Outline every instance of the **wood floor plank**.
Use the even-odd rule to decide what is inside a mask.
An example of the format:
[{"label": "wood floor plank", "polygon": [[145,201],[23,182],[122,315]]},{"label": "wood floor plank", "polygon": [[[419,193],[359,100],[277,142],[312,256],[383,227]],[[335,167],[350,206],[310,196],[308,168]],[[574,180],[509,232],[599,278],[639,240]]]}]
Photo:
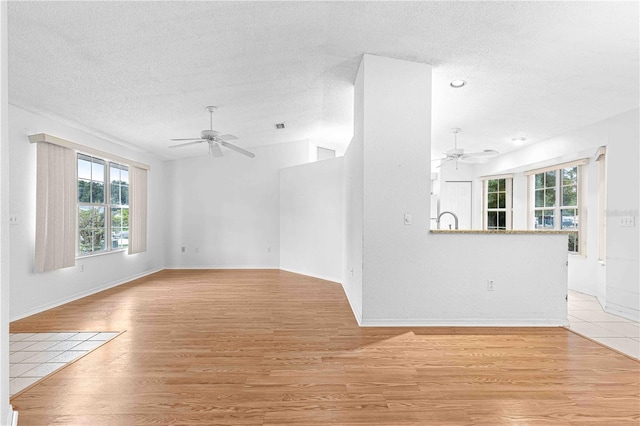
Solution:
[{"label": "wood floor plank", "polygon": [[123,330],[121,335],[11,400],[14,408],[20,412],[20,425],[206,425],[227,424],[250,425],[451,425],[548,424],[638,424],[640,420],[640,363],[561,328],[357,327],[342,288],[338,284],[278,270],[167,270],[12,323],[10,332],[83,331]]}]

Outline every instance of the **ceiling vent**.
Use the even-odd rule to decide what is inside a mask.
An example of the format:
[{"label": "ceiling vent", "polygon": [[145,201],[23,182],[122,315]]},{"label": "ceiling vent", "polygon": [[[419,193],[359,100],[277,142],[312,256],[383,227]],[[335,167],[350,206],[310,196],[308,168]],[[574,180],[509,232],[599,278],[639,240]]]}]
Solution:
[{"label": "ceiling vent", "polygon": [[283,123],[278,123],[276,124],[275,125],[276,129],[283,129],[285,128],[285,124]]}]

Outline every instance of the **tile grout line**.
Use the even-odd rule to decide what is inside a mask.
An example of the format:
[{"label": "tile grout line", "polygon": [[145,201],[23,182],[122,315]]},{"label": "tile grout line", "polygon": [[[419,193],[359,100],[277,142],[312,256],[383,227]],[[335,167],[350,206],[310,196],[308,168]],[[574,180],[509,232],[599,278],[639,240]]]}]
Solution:
[{"label": "tile grout line", "polygon": [[[605,312],[596,297],[570,290],[569,295],[573,300],[568,302],[568,306],[569,326],[565,328],[580,336],[597,343],[601,346],[608,348],[624,355],[636,361],[640,360],[638,356],[613,347],[596,339],[619,339],[632,342],[639,342],[637,338],[626,336],[625,332],[604,327],[598,323],[615,324],[619,323],[639,326],[637,322],[621,317],[619,321],[593,321],[592,317],[588,320],[577,317],[573,315],[576,311],[600,313],[614,317],[618,316]],[[579,324],[589,324],[589,326],[601,329],[610,336],[596,337],[582,331],[578,331],[570,326]],[[584,309],[577,305],[573,305],[574,302],[581,303],[587,303],[592,306],[597,306],[599,309]],[[591,317],[588,315],[583,313],[583,317]],[[571,318],[576,318],[572,322]]]},{"label": "tile grout line", "polygon": [[[92,349],[87,351],[78,357],[66,362],[60,367],[41,377],[31,377],[37,379],[32,383],[10,395],[10,399],[14,398],[35,386],[47,378],[71,365],[88,355],[94,351],[118,337],[122,334],[126,332],[126,330],[120,331],[94,332],[75,332],[76,334],[83,333],[94,333],[92,337],[101,333],[116,334],[103,341],[93,340],[100,343]],[[30,378],[28,377],[23,377],[19,376],[17,377],[10,377],[10,381],[21,378]],[[43,350],[41,351],[33,351],[35,355],[47,351]],[[88,338],[78,343],[81,344],[90,341]],[[67,333],[72,333],[63,331],[61,332],[53,332],[54,334]],[[39,365],[47,364],[49,362],[38,362]],[[39,333],[27,332],[26,334],[41,334]],[[73,351],[73,347],[63,352]],[[21,364],[21,362],[13,363],[13,365]],[[20,374],[27,373],[32,370],[28,370]],[[22,333],[10,333],[13,334],[24,334]],[[19,351],[14,351],[13,353],[21,352]],[[50,334],[52,332],[47,332],[46,334]],[[68,340],[63,340],[60,343]]]}]

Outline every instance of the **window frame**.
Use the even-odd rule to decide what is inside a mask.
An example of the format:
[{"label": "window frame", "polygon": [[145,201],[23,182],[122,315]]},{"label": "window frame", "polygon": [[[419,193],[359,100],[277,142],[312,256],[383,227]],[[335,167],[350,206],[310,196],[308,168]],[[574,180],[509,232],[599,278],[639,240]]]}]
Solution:
[{"label": "window frame", "polygon": [[[130,210],[130,205],[129,194],[127,197],[128,204],[118,204],[112,203],[111,192],[111,167],[126,170],[128,175],[131,166],[121,161],[114,161],[109,158],[76,150],[76,185],[78,185],[81,179],[78,174],[79,164],[80,160],[90,161],[97,160],[103,163],[103,203],[96,203],[91,200],[90,202],[80,201],[80,195],[76,195],[76,213],[77,217],[76,234],[76,259],[124,251],[128,249],[128,243],[124,246],[119,243],[117,248],[113,248],[113,238],[112,209],[117,208]],[[100,207],[104,209],[104,249],[100,250],[94,250],[85,253],[80,250],[80,211],[81,207]],[[127,182],[128,194],[130,193],[130,181],[127,175]],[[127,232],[129,232],[130,224],[128,222]],[[123,186],[120,182],[117,186],[121,187]],[[91,182],[95,181],[92,175]],[[121,233],[123,227],[120,225]],[[121,197],[119,201],[123,201]]]},{"label": "window frame", "polygon": [[[482,178],[483,191],[482,192],[483,230],[490,230],[505,231],[513,229],[513,179],[512,175],[500,175],[496,176],[488,176]],[[501,180],[505,179],[505,207],[503,208],[498,207],[494,208],[489,208],[488,205],[489,185],[489,181],[494,180]],[[489,228],[487,216],[489,212],[505,212],[505,229]],[[498,191],[499,193],[503,191]]]},{"label": "window frame", "polygon": [[[529,177],[528,188],[528,197],[529,201],[528,216],[528,228],[541,232],[558,231],[566,231],[569,235],[573,234],[577,235],[578,240],[575,251],[570,251],[567,246],[568,254],[583,256],[586,250],[586,237],[585,226],[586,218],[585,199],[583,190],[584,184],[584,167],[588,162],[587,158],[571,162],[559,164],[540,169],[530,171],[525,174]],[[547,207],[536,207],[535,203],[536,199],[536,175],[551,171],[555,171],[555,205]],[[567,206],[563,205],[564,170],[572,167],[576,167],[576,196],[577,198],[575,206]],[[552,229],[537,229],[534,223],[536,219],[536,210],[548,211],[553,210],[554,224]],[[562,211],[567,209],[575,209],[577,213],[575,216],[579,217],[577,229],[562,229]],[[546,185],[543,188],[547,189]]]},{"label": "window frame", "polygon": [[607,169],[606,152],[607,150],[605,146],[600,147],[596,153],[595,160],[598,164],[598,260],[602,265],[606,265],[606,235],[607,219],[606,210],[607,206],[606,187]]}]

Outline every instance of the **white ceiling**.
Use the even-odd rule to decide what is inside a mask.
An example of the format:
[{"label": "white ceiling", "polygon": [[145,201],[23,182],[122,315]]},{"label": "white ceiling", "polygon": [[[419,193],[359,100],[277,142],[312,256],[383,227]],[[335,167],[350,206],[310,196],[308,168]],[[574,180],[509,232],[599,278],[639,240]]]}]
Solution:
[{"label": "white ceiling", "polygon": [[[460,127],[459,146],[470,150],[495,149],[504,152],[517,148],[510,139],[522,135],[532,144],[639,106],[639,2],[602,2],[9,2],[9,99],[12,104],[45,115],[52,116],[116,141],[136,146],[168,159],[207,153],[204,146],[169,149],[169,138],[196,137],[210,125],[206,105],[220,106],[214,117],[214,129],[240,137],[237,144],[243,148],[306,139],[342,152],[350,140],[353,114],[353,81],[362,52],[433,64],[432,151],[436,154],[452,147],[451,127]],[[450,89],[449,82],[459,77],[469,83],[462,89]],[[286,130],[276,130],[274,124],[284,122]]]}]

